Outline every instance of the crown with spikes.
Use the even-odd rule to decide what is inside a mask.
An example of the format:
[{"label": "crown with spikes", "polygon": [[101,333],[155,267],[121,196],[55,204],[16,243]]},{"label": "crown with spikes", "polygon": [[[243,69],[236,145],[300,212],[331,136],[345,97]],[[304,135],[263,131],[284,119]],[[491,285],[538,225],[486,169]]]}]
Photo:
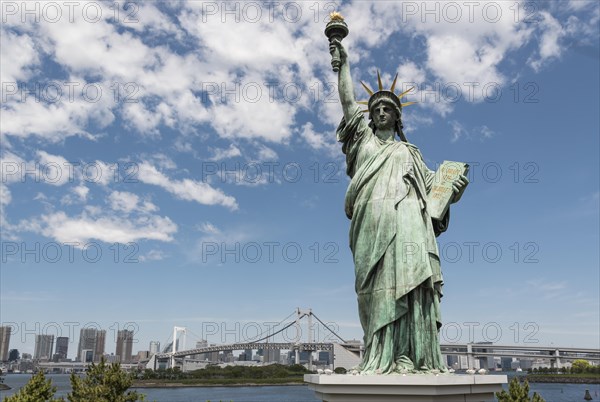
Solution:
[{"label": "crown with spikes", "polygon": [[417,102],[409,102],[401,103],[400,99],[410,92],[415,87],[412,87],[398,95],[394,92],[398,75],[397,73],[389,90],[385,90],[383,87],[379,70],[377,71],[378,85],[378,90],[376,93],[371,89],[362,81],[360,81],[364,89],[370,96],[369,101],[358,101],[359,104],[367,105],[367,109],[361,111],[364,112],[369,112],[372,106],[382,99],[387,100],[397,106],[400,110],[404,107],[415,103]]}]

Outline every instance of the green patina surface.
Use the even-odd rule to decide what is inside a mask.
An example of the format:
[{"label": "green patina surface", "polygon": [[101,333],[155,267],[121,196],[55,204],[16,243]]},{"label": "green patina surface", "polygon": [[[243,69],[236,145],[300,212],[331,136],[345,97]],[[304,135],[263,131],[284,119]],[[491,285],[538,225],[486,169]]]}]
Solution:
[{"label": "green patina surface", "polygon": [[[368,103],[371,122],[367,122],[355,99],[347,52],[339,40],[331,39],[330,52],[340,59],[338,76],[340,97],[344,114],[336,134],[347,160],[347,174],[352,178],[346,194],[345,213],[351,221],[349,239],[354,261],[359,314],[364,333],[365,355],[358,370],[365,374],[384,374],[414,372],[446,372],[446,366],[441,354],[438,334],[441,323],[440,303],[443,282],[436,238],[448,225],[448,213],[439,220],[432,220],[427,209],[427,196],[431,189],[435,173],[426,166],[418,148],[407,141],[402,130],[402,105],[393,91],[382,89],[381,84]],[[458,201],[469,181],[461,175],[453,185],[454,202]]]}]

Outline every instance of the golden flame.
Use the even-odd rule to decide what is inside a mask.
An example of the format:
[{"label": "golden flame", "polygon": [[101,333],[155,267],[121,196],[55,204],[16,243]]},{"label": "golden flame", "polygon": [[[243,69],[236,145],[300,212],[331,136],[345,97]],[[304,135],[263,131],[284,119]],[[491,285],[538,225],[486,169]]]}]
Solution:
[{"label": "golden flame", "polygon": [[329,15],[331,21],[344,21],[344,17],[338,12],[331,12]]}]

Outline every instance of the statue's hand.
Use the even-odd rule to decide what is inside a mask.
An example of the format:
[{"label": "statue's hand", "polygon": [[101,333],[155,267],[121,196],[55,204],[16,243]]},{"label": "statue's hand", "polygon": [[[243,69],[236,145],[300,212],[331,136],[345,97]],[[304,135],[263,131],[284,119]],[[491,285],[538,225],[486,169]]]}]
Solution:
[{"label": "statue's hand", "polygon": [[463,175],[460,175],[458,179],[454,181],[452,186],[454,194],[453,198],[452,203],[454,203],[458,202],[461,198],[464,192],[464,191],[469,183],[469,181],[467,177]]},{"label": "statue's hand", "polygon": [[345,64],[347,60],[348,56],[346,49],[344,47],[341,42],[337,39],[333,39],[330,43],[329,47],[330,53],[332,56],[336,48],[338,49],[340,58],[341,64]]}]

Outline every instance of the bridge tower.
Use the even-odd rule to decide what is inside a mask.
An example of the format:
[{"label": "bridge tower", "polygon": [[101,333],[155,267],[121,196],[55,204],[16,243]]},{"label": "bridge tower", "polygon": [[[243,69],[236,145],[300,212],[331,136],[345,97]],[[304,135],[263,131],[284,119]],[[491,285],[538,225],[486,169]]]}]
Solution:
[{"label": "bridge tower", "polygon": [[561,368],[560,352],[558,349],[554,351],[553,355],[554,357],[550,359],[550,362],[551,368]]},{"label": "bridge tower", "polygon": [[[173,368],[175,367],[175,354],[178,350],[186,350],[186,335],[187,331],[185,327],[174,326],[173,331],[173,341],[171,351],[170,367]],[[177,349],[177,336],[179,332],[182,332],[182,342]]]},{"label": "bridge tower", "polygon": [[[312,309],[304,310],[297,308],[296,311],[296,332],[297,334],[295,344],[296,342],[295,355],[295,363],[298,364],[300,363],[300,358],[299,356],[302,331],[301,332],[300,320],[306,316],[308,317],[307,338],[308,343],[313,343],[312,334]],[[311,350],[309,355],[308,370],[312,370],[313,355]]]}]

